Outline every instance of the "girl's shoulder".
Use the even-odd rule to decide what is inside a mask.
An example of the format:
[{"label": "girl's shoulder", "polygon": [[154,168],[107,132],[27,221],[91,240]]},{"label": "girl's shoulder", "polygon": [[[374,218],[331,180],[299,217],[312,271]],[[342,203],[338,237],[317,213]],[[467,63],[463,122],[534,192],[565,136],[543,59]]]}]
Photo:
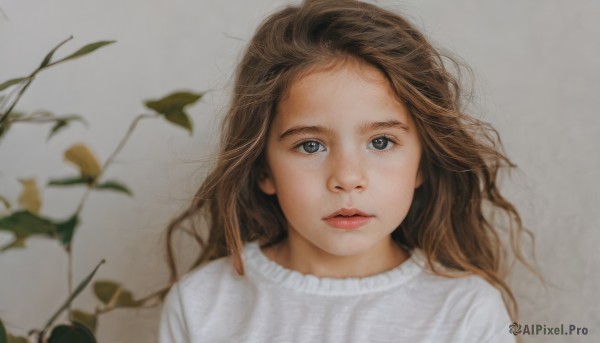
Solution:
[{"label": "girl's shoulder", "polygon": [[[201,327],[218,318],[225,318],[229,315],[228,311],[233,311],[248,298],[248,291],[252,288],[248,287],[244,278],[236,274],[230,262],[231,258],[227,256],[213,260],[190,271],[173,285],[165,298],[161,315],[159,332],[160,342],[180,342],[189,341],[191,335],[198,335]],[[221,315],[214,316],[216,310]]]},{"label": "girl's shoulder", "polygon": [[176,284],[180,293],[184,296],[188,294],[214,294],[221,290],[230,286],[243,279],[236,274],[231,264],[231,260],[230,256],[226,256],[211,261],[195,268],[184,275]]},{"label": "girl's shoulder", "polygon": [[242,259],[244,266],[244,275],[238,275],[233,266],[231,256],[226,256],[215,259],[197,267],[182,276],[174,286],[182,299],[187,302],[190,299],[197,299],[206,302],[208,300],[214,300],[223,295],[231,298],[231,294],[244,295],[248,290],[252,281],[247,277],[248,273],[247,262],[249,253],[253,248],[256,249],[258,245],[246,242],[242,251]]},{"label": "girl's shoulder", "polygon": [[196,321],[208,320],[208,316],[217,305],[224,307],[233,306],[248,295],[248,281],[242,276],[236,274],[230,262],[231,258],[227,256],[211,261],[192,270],[179,279],[171,288],[166,297],[163,306],[162,322],[167,322],[177,317],[181,321],[187,321],[192,319]]},{"label": "girl's shoulder", "polygon": [[426,304],[434,308],[438,315],[444,317],[446,321],[466,331],[470,341],[493,342],[514,342],[514,336],[510,335],[508,331],[509,326],[512,322],[500,290],[481,276],[474,274],[468,274],[444,268],[437,264],[435,269],[443,273],[433,272],[430,267],[423,266],[423,271],[411,286],[410,292],[412,300],[416,303]]},{"label": "girl's shoulder", "polygon": [[419,249],[415,249],[415,255],[419,255],[415,259],[423,271],[417,280],[414,286],[419,289],[425,294],[438,295],[445,298],[450,297],[454,297],[461,300],[476,299],[486,301],[496,301],[502,297],[500,291],[480,275],[450,269],[445,267],[438,263],[434,262],[434,269],[429,265],[423,252]]},{"label": "girl's shoulder", "polygon": [[481,276],[476,274],[457,271],[447,268],[438,263],[434,262],[434,269],[427,263],[424,253],[417,248],[414,253],[417,264],[421,267],[422,271],[411,285],[409,291],[412,297],[418,298],[425,303],[437,303],[454,309],[459,313],[464,311],[484,313],[488,315],[504,317],[508,317],[506,308],[501,291]]}]

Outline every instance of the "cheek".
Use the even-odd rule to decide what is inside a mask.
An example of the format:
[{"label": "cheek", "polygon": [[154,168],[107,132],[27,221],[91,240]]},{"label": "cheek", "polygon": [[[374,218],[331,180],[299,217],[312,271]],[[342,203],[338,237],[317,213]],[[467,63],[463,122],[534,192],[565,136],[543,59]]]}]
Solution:
[{"label": "cheek", "polygon": [[381,159],[369,161],[369,186],[374,194],[391,202],[410,202],[413,196],[415,188],[417,187],[417,179],[419,163],[419,154],[403,154],[393,159]]},{"label": "cheek", "polygon": [[322,175],[319,174],[319,168],[315,168],[312,163],[305,161],[301,163],[286,160],[282,158],[277,165],[272,166],[273,178],[275,184],[277,188],[277,197],[281,207],[286,217],[292,222],[302,221],[307,218],[306,214],[315,212],[320,210],[322,205],[324,186],[322,179]]},{"label": "cheek", "polygon": [[415,181],[415,178],[418,172],[421,155],[419,150],[414,147],[403,149],[401,146],[401,151],[391,152],[389,156],[383,155],[373,155],[366,161],[367,169],[368,171],[379,174],[383,177],[389,180],[394,180],[409,183]]},{"label": "cheek", "polygon": [[[318,170],[311,169],[304,166],[295,165],[291,163],[283,163],[274,174],[274,179],[277,187],[277,191],[281,201],[293,201],[306,202],[308,198],[312,197],[313,201],[318,198],[318,191],[321,180]],[[301,204],[305,206],[307,204]]]}]

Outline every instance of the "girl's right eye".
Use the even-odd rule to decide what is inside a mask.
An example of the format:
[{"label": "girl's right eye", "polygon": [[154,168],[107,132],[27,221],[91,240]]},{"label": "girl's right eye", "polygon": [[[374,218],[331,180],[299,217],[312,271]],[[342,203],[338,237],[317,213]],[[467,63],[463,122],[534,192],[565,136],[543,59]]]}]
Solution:
[{"label": "girl's right eye", "polygon": [[324,148],[322,144],[316,141],[312,140],[308,141],[306,141],[299,144],[296,148],[297,149],[301,152],[307,154],[313,154],[320,151],[324,151]]}]

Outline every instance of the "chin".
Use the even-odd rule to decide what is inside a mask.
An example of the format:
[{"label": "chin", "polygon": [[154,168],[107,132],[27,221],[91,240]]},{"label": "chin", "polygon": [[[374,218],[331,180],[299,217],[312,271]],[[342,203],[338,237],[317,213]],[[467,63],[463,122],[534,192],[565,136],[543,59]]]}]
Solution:
[{"label": "chin", "polygon": [[358,242],[345,242],[341,241],[339,242],[335,242],[326,246],[319,247],[324,251],[331,255],[341,257],[349,257],[359,255],[369,250],[373,246],[364,241]]}]

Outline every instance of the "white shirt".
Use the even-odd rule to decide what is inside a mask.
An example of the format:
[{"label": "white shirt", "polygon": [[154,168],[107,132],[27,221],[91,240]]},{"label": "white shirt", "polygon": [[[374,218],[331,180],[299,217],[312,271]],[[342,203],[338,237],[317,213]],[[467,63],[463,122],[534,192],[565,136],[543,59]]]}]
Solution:
[{"label": "white shirt", "polygon": [[342,342],[346,343],[363,342],[517,342],[508,329],[511,322],[499,291],[479,276],[451,278],[436,275],[425,268],[425,256],[419,248],[411,251],[411,257],[394,269],[375,275],[362,278],[322,278],[286,269],[264,255],[256,242],[246,243],[244,250],[245,276],[237,276],[231,266],[229,257],[220,258],[190,272],[175,284],[165,299],[159,330],[159,343],[240,342]]}]

